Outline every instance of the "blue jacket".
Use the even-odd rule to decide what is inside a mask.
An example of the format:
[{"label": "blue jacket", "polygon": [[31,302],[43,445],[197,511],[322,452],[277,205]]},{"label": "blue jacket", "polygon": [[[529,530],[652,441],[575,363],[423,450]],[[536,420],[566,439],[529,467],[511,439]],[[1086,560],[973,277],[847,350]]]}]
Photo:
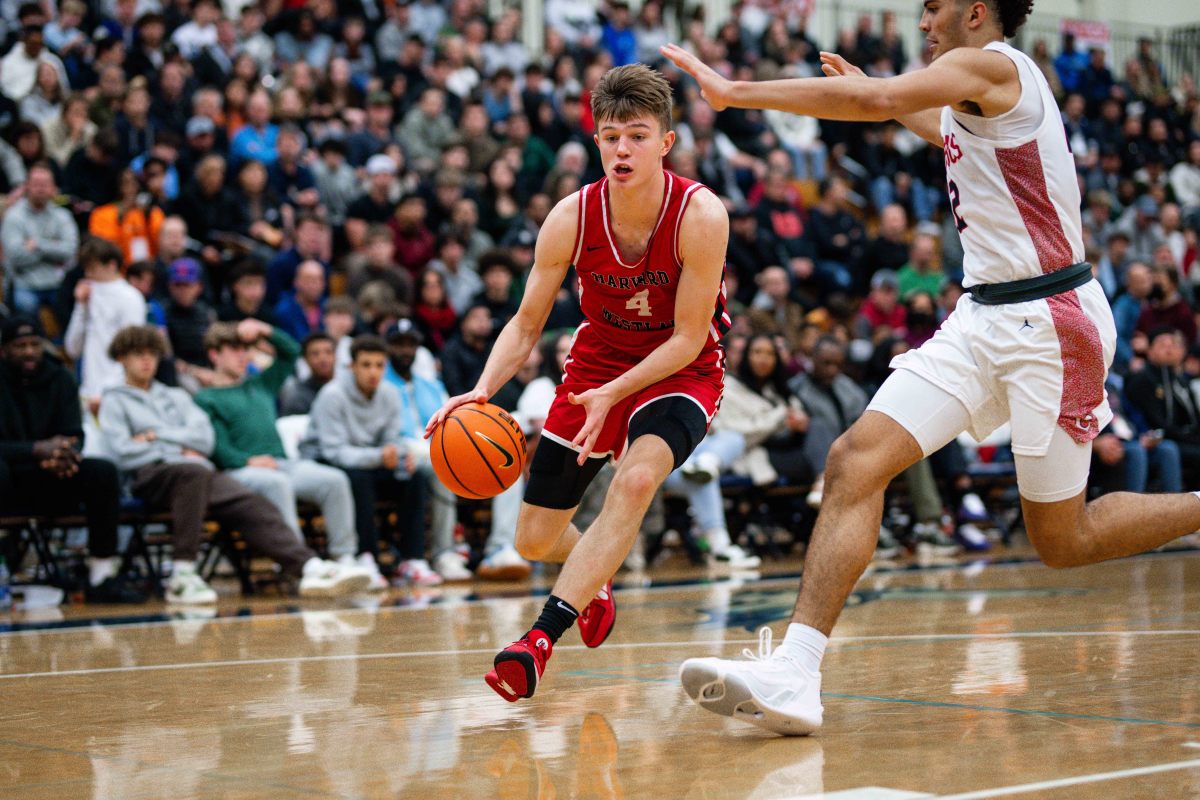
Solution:
[{"label": "blue jacket", "polygon": [[321,319],[316,327],[311,326],[303,308],[290,292],[281,298],[274,309],[277,326],[297,341],[302,341],[308,334],[323,329],[323,316],[324,300],[321,305],[322,309]]},{"label": "blue jacket", "polygon": [[1113,367],[1119,372],[1124,372],[1133,356],[1131,340],[1136,331],[1137,325],[1143,306],[1143,301],[1124,293],[1117,297],[1113,304],[1112,308],[1117,336]]},{"label": "blue jacket", "polygon": [[397,388],[400,395],[401,436],[406,439],[418,439],[423,437],[424,429],[428,422],[448,398],[448,393],[440,381],[424,378],[414,375],[407,381],[398,374],[389,362],[385,374],[385,380]]}]

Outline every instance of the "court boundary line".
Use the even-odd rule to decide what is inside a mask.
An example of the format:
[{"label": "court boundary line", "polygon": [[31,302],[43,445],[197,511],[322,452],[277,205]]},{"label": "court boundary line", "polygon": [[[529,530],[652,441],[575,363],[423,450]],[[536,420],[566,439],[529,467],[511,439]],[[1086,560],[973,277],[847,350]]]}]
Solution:
[{"label": "court boundary line", "polygon": [[[53,671],[0,674],[0,681],[49,677],[64,677],[132,672],[178,670],[293,663],[313,663],[360,660],[372,660],[459,655],[493,654],[496,648],[479,648],[299,656],[250,659],[133,665]],[[1077,638],[1123,636],[1200,636],[1200,629],[1184,630],[1144,631],[1043,631],[977,634],[905,634],[833,638],[830,643],[861,641],[894,641],[898,640],[953,641],[977,639],[1050,638]],[[628,649],[694,646],[698,648],[705,645],[723,647],[757,643],[756,639],[658,641],[648,642],[608,643],[605,649]],[[589,649],[584,645],[559,645],[555,650],[582,651]]]},{"label": "court boundary line", "polygon": [[1095,773],[1070,777],[946,795],[929,795],[937,800],[983,800],[990,798],[1079,785],[1177,770],[1200,768],[1200,759],[1187,760],[1099,773]]}]

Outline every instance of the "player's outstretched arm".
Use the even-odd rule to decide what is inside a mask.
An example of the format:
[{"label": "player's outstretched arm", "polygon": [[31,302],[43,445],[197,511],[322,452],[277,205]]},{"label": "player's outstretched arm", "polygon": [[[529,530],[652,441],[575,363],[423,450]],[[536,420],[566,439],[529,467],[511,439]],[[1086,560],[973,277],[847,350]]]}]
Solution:
[{"label": "player's outstretched arm", "polygon": [[941,56],[925,69],[889,78],[873,78],[851,74],[833,82],[822,77],[764,81],[730,81],[677,45],[669,44],[660,49],[662,54],[692,76],[701,87],[701,94],[717,111],[728,107],[774,109],[826,119],[852,121],[883,121],[949,105],[974,102],[989,116],[1006,111],[1019,99],[1020,86],[1015,66],[1005,55],[976,48],[960,47]]},{"label": "player's outstretched arm", "polygon": [[539,339],[570,265],[577,231],[578,193],[573,193],[559,202],[548,215],[539,233],[535,247],[535,258],[518,311],[502,330],[493,346],[481,376],[472,391],[450,398],[430,420],[425,431],[427,439],[453,410],[468,403],[484,403],[516,374]]},{"label": "player's outstretched arm", "polygon": [[571,402],[585,406],[587,413],[586,422],[573,443],[581,448],[578,461],[584,463],[602,429],[609,409],[619,401],[677,372],[695,360],[711,332],[714,304],[720,290],[729,232],[728,215],[722,202],[712,192],[700,190],[693,195],[682,220],[678,240],[683,267],[677,288],[674,313],[675,321],[672,336],[626,373],[599,388],[568,397]]},{"label": "player's outstretched arm", "polygon": [[[940,108],[931,108],[909,114],[898,116],[896,120],[917,135],[934,145],[942,147],[940,124],[941,112]],[[858,67],[850,63],[839,54],[821,51],[820,56],[823,73],[829,77],[858,76],[866,77],[865,73]]]}]

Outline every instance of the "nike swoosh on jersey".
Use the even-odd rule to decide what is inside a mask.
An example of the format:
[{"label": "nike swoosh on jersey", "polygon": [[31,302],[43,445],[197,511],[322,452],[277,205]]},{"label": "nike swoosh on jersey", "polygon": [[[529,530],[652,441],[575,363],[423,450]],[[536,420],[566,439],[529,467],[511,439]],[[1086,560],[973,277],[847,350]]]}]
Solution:
[{"label": "nike swoosh on jersey", "polygon": [[512,454],[507,451],[507,450],[484,433],[476,431],[476,435],[493,446],[496,450],[500,452],[505,459],[504,463],[499,466],[505,468],[512,466],[515,460]]}]

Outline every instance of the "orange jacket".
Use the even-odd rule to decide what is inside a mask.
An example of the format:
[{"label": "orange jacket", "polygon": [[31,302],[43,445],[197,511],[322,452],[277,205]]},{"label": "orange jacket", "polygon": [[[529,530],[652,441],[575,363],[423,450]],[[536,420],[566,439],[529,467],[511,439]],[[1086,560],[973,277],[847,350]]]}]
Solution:
[{"label": "orange jacket", "polygon": [[89,233],[112,243],[121,248],[125,261],[125,267],[137,260],[151,260],[156,256],[160,228],[164,218],[164,212],[156,207],[150,209],[148,213],[139,208],[130,209],[122,217],[115,202],[95,208],[90,217],[88,227]]}]

